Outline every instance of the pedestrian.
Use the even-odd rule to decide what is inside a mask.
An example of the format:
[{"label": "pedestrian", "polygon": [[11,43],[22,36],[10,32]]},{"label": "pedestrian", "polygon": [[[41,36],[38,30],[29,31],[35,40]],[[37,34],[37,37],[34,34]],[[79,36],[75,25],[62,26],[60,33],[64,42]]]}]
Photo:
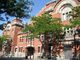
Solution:
[{"label": "pedestrian", "polygon": [[25,59],[28,59],[28,56],[26,54]]},{"label": "pedestrian", "polygon": [[28,52],[26,48],[25,55],[25,59],[28,59]]}]

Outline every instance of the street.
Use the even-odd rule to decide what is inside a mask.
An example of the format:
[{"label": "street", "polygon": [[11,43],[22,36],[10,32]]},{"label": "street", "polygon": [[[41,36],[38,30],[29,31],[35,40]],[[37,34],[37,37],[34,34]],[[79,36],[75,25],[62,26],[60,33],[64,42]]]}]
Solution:
[{"label": "street", "polygon": [[[1,56],[0,59],[1,60],[55,60],[53,59],[44,59],[36,57],[38,56],[38,54],[34,54],[34,58],[30,59],[25,59],[25,57],[21,58],[23,57],[9,57],[7,56],[3,57]],[[72,54],[71,47],[65,46],[64,49],[64,58],[62,59],[61,57],[57,57],[57,60],[70,60],[72,58]],[[3,55],[3,53],[1,51],[0,54],[1,55]],[[63,57],[63,56],[62,55],[62,57]]]},{"label": "street", "polygon": [[[34,60],[34,59],[30,59],[20,58],[0,58],[0,60]],[[36,59],[37,60],[47,60],[45,59]],[[50,59],[49,58],[49,60],[50,60]]]},{"label": "street", "polygon": [[[34,60],[34,59],[30,59],[20,58],[0,58],[0,60]],[[37,60],[54,60],[52,59],[36,59]],[[66,60],[70,60],[68,59],[63,59]]]},{"label": "street", "polygon": [[0,60],[26,60],[28,59],[22,58],[0,58]]}]

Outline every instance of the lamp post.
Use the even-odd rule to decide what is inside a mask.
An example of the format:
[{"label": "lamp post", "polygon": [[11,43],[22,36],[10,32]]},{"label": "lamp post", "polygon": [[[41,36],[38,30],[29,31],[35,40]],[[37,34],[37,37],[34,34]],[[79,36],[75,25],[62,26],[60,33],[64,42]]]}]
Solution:
[{"label": "lamp post", "polygon": [[74,44],[75,48],[74,52],[74,56],[75,58],[77,54],[76,45],[76,37],[75,39],[76,35],[76,30],[74,33]]}]

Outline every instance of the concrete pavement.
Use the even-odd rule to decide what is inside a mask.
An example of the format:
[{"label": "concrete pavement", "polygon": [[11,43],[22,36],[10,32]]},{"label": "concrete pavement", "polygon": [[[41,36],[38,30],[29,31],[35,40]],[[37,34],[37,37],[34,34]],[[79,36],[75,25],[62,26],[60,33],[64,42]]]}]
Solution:
[{"label": "concrete pavement", "polygon": [[[30,59],[21,58],[19,57],[20,58],[16,57],[6,57],[4,58],[0,58],[0,60],[30,60]],[[65,51],[65,54],[67,58],[63,57],[65,56],[57,57],[57,60],[71,60],[67,57],[69,57],[68,53],[69,55],[70,51],[69,51]],[[46,59],[48,58],[43,59],[39,58],[38,55],[38,54],[34,54],[34,59],[32,58],[31,60],[54,60],[52,59]],[[0,52],[2,56],[2,54],[4,53]],[[39,56],[40,56],[41,55],[39,55]]]},{"label": "concrete pavement", "polygon": [[0,52],[0,57],[4,56],[3,55],[3,52],[1,50]]},{"label": "concrete pavement", "polygon": [[0,60],[25,60],[25,58],[0,58]]}]

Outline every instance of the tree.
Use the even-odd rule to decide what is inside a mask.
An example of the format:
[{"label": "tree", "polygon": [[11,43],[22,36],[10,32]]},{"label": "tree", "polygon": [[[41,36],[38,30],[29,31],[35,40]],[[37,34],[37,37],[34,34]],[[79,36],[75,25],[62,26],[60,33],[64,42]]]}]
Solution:
[{"label": "tree", "polygon": [[[5,16],[7,15],[21,18],[23,17],[27,17],[29,14],[28,13],[32,10],[31,7],[32,3],[33,5],[32,1],[26,0],[0,0],[0,14],[6,13],[5,14]],[[6,17],[6,18],[7,18],[8,17]]]},{"label": "tree", "polygon": [[80,6],[76,6],[75,8],[74,6],[72,13],[71,12],[72,20],[69,22],[71,22],[71,26],[74,27],[76,27],[76,31],[78,32],[78,35],[80,35],[80,13],[79,15],[80,11]]},{"label": "tree", "polygon": [[[0,20],[2,21],[6,21],[7,20],[8,23],[9,16],[10,17],[13,16],[11,17],[22,18],[30,18],[30,14],[29,14],[32,10],[32,8],[33,2],[29,0],[0,0]],[[1,30],[5,29],[3,28],[4,24],[1,24],[0,27]],[[4,17],[1,15],[4,14]],[[6,19],[5,19],[5,18],[6,18]]]},{"label": "tree", "polygon": [[[77,34],[80,38],[80,13],[79,15],[80,11],[80,6],[75,6],[77,7],[74,7],[71,14],[70,14],[72,17],[71,21],[69,22],[71,22],[71,26],[74,28],[76,28],[76,30],[74,32],[74,44],[75,48],[74,51],[75,49],[74,53],[74,57],[78,56],[77,55],[77,51],[76,46],[78,47],[78,45],[80,42],[78,40],[77,41],[75,37],[76,37]],[[76,33],[77,30],[78,33]]]},{"label": "tree", "polygon": [[[32,35],[38,36],[39,34],[39,36],[43,34],[44,38],[44,40],[42,42],[42,46],[45,51],[46,55],[47,53],[46,52],[50,53],[49,52],[51,53],[51,51],[49,51],[49,45],[51,49],[51,46],[54,46],[57,41],[58,37],[62,31],[62,24],[60,24],[60,19],[56,18],[51,18],[53,17],[49,14],[46,13],[41,16],[36,17],[32,17],[32,24],[28,26],[30,27],[29,30],[27,26],[24,30],[24,31],[28,31],[28,30],[32,32],[34,34]],[[45,48],[48,47],[47,49]],[[55,43],[54,44],[54,42],[55,42]]]},{"label": "tree", "polygon": [[0,50],[1,52],[3,43],[6,39],[6,37],[4,36],[0,36]]},{"label": "tree", "polygon": [[76,6],[78,7],[74,7],[71,14],[72,18],[71,22],[73,27],[74,26],[80,25],[80,13],[79,15],[80,11],[80,6]]}]

